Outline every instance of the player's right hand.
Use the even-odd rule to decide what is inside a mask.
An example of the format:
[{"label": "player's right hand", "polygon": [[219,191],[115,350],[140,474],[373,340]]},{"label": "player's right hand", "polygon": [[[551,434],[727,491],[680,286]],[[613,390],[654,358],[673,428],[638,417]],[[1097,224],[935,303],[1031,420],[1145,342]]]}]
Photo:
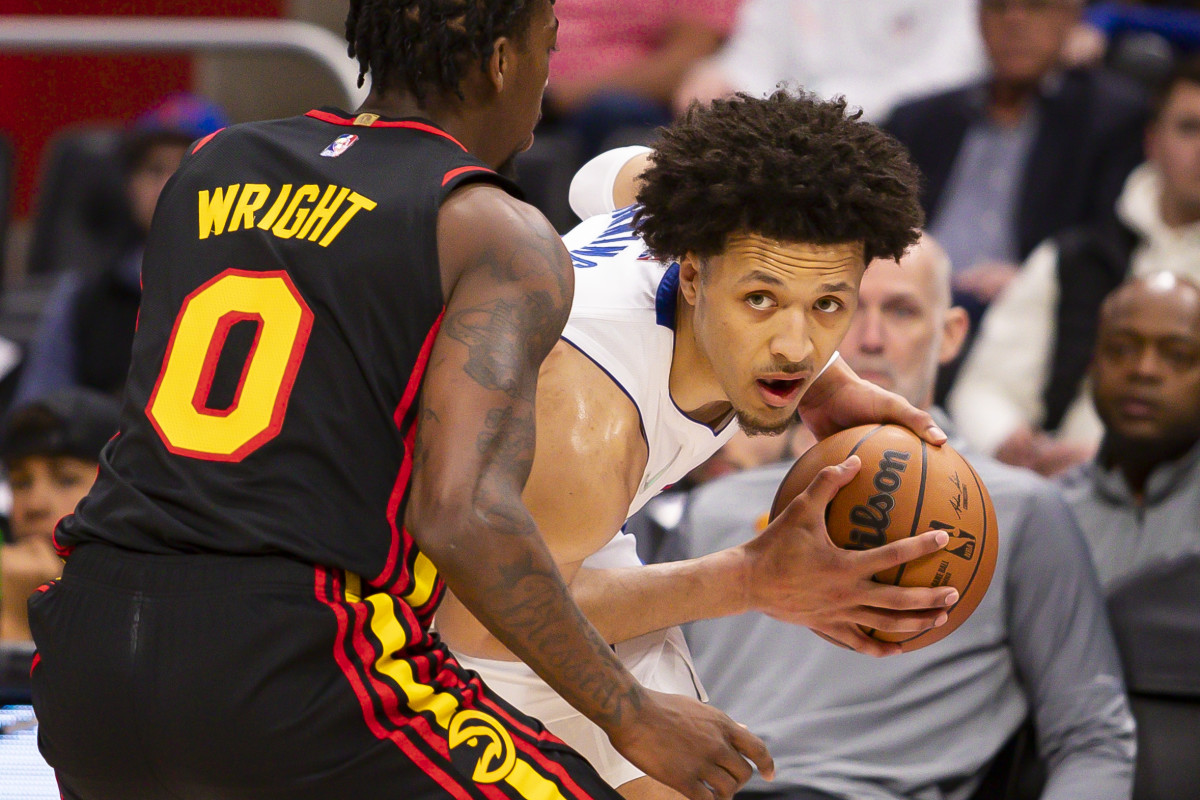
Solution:
[{"label": "player's right hand", "polygon": [[901,652],[900,646],[866,636],[859,626],[890,632],[919,632],[945,623],[948,609],[958,600],[958,592],[950,588],[915,588],[886,585],[873,580],[874,575],[941,549],[949,539],[944,532],[929,532],[866,551],[845,550],[836,546],[829,537],[824,522],[825,509],[836,493],[852,479],[861,465],[855,456],[839,465],[823,468],[812,481],[757,538],[743,546],[746,566],[743,582],[748,594],[747,607],[782,621],[806,626],[832,641],[868,655],[885,656]]},{"label": "player's right hand", "polygon": [[632,718],[609,732],[612,744],[623,756],[650,776],[692,800],[727,800],[750,779],[755,765],[766,780],[774,778],[774,763],[764,743],[759,738],[718,710],[689,697],[644,690],[645,700]]}]

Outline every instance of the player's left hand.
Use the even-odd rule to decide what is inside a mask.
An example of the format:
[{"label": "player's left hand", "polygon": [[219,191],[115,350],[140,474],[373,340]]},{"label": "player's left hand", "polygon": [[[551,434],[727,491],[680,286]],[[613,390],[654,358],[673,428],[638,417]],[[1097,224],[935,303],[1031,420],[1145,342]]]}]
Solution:
[{"label": "player's left hand", "polygon": [[858,377],[842,358],[838,358],[805,392],[800,402],[798,411],[804,423],[819,440],[841,430],[863,424],[898,424],[908,428],[930,444],[939,446],[947,442],[947,437],[928,412],[916,408],[899,395],[888,391]]}]

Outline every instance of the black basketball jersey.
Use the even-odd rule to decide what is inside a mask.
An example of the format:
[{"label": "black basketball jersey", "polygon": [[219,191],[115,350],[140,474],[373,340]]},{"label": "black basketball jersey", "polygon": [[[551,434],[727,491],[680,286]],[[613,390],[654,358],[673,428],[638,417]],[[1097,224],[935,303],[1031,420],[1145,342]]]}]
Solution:
[{"label": "black basketball jersey", "polygon": [[483,180],[517,191],[449,135],[425,120],[387,120],[322,109],[297,118],[231,127],[197,143],[161,196],[144,258],[142,303],[119,435],[103,451],[98,481],[75,515],[62,521],[56,536],[61,551],[92,540],[150,553],[285,554],[307,562],[353,571],[374,586],[401,595],[426,618],[440,597],[440,579],[403,527],[421,382],[443,308],[436,235],[438,209],[447,194],[466,181]]}]

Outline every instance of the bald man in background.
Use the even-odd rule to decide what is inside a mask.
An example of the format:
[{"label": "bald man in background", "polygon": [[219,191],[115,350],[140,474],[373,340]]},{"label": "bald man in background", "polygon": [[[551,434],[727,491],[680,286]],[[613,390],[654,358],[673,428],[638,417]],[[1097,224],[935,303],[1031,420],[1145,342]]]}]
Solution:
[{"label": "bald man in background", "polygon": [[1106,298],[1100,314],[1097,346],[1091,372],[1093,400],[1106,430],[1098,457],[1063,477],[1064,493],[1085,532],[1102,583],[1107,591],[1136,572],[1185,554],[1200,554],[1200,415],[1200,284],[1172,273],[1160,272],[1127,281]]},{"label": "bald man in background", "polygon": [[[686,631],[712,702],[761,734],[776,758],[776,782],[752,781],[742,795],[761,800],[899,800],[905,798],[968,800],[1007,776],[988,773],[993,761],[1029,717],[1033,719],[1039,753],[1048,770],[1042,800],[1126,800],[1130,793],[1134,753],[1133,725],[1097,583],[1081,534],[1052,485],[1028,471],[1009,467],[969,451],[932,400],[937,367],[955,357],[967,333],[966,313],[950,303],[950,262],[944,250],[927,234],[900,262],[875,260],[863,276],[858,309],[840,352],[855,372],[931,412],[988,484],[1001,531],[998,563],[989,591],[970,619],[947,639],[881,663],[835,647],[807,631],[756,614],[694,623]],[[717,480],[694,492],[681,532],[665,551],[686,558],[737,544],[757,534],[789,464],[785,462]]]}]

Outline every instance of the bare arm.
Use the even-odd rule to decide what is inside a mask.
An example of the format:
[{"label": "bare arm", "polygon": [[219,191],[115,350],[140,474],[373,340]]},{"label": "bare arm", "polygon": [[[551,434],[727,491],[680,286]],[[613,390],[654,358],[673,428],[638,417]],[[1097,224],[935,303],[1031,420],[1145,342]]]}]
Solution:
[{"label": "bare arm", "polygon": [[438,238],[447,306],[424,383],[412,490],[405,520],[408,529],[462,602],[504,643],[568,701],[604,729],[617,749],[651,776],[693,799],[727,798],[750,777],[747,756],[769,775],[772,764],[763,744],[719,712],[689,699],[652,693],[638,685],[579,611],[520,497],[534,455],[534,395],[539,365],[561,334],[574,290],[568,255],[550,224],[536,211],[489,186],[471,186],[457,192],[446,201],[439,216]]},{"label": "bare arm", "polygon": [[866,637],[857,626],[902,632],[918,632],[944,623],[946,607],[957,601],[957,593],[947,589],[903,588],[877,583],[872,576],[945,546],[945,535],[931,532],[869,551],[842,551],[830,541],[823,522],[825,509],[837,491],[858,472],[857,458],[824,470],[763,533],[748,543],[694,559],[642,567],[597,570],[580,569],[570,585],[577,602],[604,637],[616,642],[676,624],[757,611],[779,620],[808,627],[867,655],[882,656],[897,654],[900,647]]},{"label": "bare arm", "polygon": [[[538,386],[537,427],[542,434],[523,497],[582,610],[606,641],[618,642],[677,624],[759,610],[785,620],[815,627],[879,656],[895,649],[856,634],[849,620],[885,630],[925,630],[943,613],[945,589],[898,589],[873,582],[870,575],[940,547],[929,534],[866,554],[838,550],[830,541],[821,522],[825,504],[838,484],[826,480],[812,492],[817,497],[788,514],[751,544],[684,562],[618,569],[579,569],[584,559],[602,547],[623,524],[646,467],[647,453],[636,408],[607,375],[565,342],[545,361]],[[504,658],[473,621],[449,600],[438,624],[448,644],[473,656]],[[854,471],[842,470],[847,481]]]},{"label": "bare arm", "polygon": [[538,367],[562,331],[573,290],[573,274],[560,240],[539,215],[491,187],[475,186],[457,192],[444,204],[439,221],[439,254],[452,284],[442,327],[434,346],[424,386],[412,493],[406,516],[407,527],[458,597],[500,639],[576,707],[607,730],[644,703],[644,693],[577,609],[520,496],[534,452],[534,395]]}]

